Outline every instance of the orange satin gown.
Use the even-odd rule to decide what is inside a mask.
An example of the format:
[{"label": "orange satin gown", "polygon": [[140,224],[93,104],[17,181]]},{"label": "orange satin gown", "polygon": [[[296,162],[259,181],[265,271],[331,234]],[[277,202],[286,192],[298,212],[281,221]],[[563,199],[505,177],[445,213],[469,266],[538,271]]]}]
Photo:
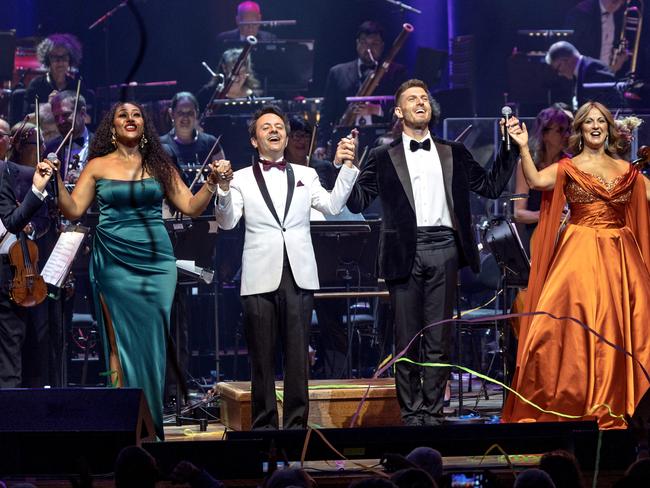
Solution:
[{"label": "orange satin gown", "polygon": [[[532,253],[532,268],[524,311],[545,311],[555,315],[575,317],[635,357],[646,369],[650,368],[650,242],[648,206],[643,178],[632,165],[627,173],[608,182],[580,170],[568,158],[560,161],[555,189],[544,196],[536,243]],[[512,387],[526,398],[544,409],[572,415],[596,416],[600,429],[623,428],[626,423],[616,415],[631,414],[650,385],[642,367],[628,356],[606,344],[577,324],[568,320],[558,320],[542,315],[522,319],[516,368]],[[502,417],[504,422],[573,420],[540,411],[509,394]],[[560,218],[566,200],[572,212],[567,227],[558,235]],[[604,405],[611,407],[612,416]]]}]

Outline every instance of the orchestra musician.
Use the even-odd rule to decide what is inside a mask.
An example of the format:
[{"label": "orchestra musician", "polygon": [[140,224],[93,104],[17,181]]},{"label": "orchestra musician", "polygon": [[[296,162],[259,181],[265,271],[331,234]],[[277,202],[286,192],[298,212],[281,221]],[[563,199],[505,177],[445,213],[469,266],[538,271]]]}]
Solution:
[{"label": "orchestra musician", "polygon": [[[564,110],[556,107],[551,107],[541,110],[536,118],[531,139],[532,154],[537,168],[541,170],[567,156],[566,152],[570,133],[572,120]],[[541,192],[530,190],[524,177],[521,161],[516,168],[515,194],[528,194],[528,198],[517,199],[514,203],[514,221],[525,226],[527,231],[521,235],[523,244],[529,255],[529,243],[532,233],[538,223],[541,203]]]},{"label": "orchestra musician", "polygon": [[[47,68],[47,72],[43,75],[34,78],[27,86],[24,103],[24,114],[34,112],[35,99],[37,95],[42,105],[47,102],[51,93],[69,90],[74,92],[76,88],[76,77],[74,73],[80,66],[83,53],[81,43],[74,35],[66,33],[50,35],[39,44],[37,50],[37,56],[40,63]],[[82,87],[82,92],[86,95],[88,94]]]},{"label": "orchestra musician", "polygon": [[[374,72],[382,58],[384,50],[384,29],[378,22],[368,20],[362,23],[359,27],[356,37],[356,48],[357,58],[352,61],[335,65],[329,70],[326,82],[324,97],[321,111],[320,130],[317,153],[319,158],[324,159],[326,152],[326,146],[331,137],[333,128],[349,106],[345,99],[356,94],[366,78]],[[375,91],[375,95],[392,95],[407,77],[405,66],[396,63],[392,63]],[[356,120],[354,126],[371,124],[386,120],[390,122],[390,114],[378,104],[365,103],[355,106]]]},{"label": "orchestra musician", "polygon": [[35,125],[29,122],[19,122],[12,127],[11,132],[11,145],[6,155],[7,159],[19,165],[35,167],[37,159],[37,138],[41,138],[39,142],[41,147],[45,146],[41,133],[37,129]]},{"label": "orchestra musician", "polygon": [[[583,0],[568,11],[565,21],[565,27],[574,31],[570,41],[581,53],[592,58],[598,59],[606,66],[611,67],[613,51],[617,46],[623,24],[623,15],[625,0]],[[620,71],[630,54],[624,51],[617,59],[617,65],[612,67],[614,74]]]},{"label": "orchestra musician", "polygon": [[[47,231],[49,223],[46,207],[43,203],[45,196],[43,192],[50,178],[37,172],[31,167],[19,165],[9,161],[0,161],[0,220],[9,233],[17,234],[23,231],[29,238],[37,238]],[[35,365],[23,363],[23,346],[28,333],[29,309],[19,306],[12,301],[9,294],[9,288],[12,276],[6,251],[0,257],[0,388],[14,388],[30,386],[45,386],[24,383],[24,373],[30,365],[33,371]],[[37,335],[39,331],[30,331]]]},{"label": "orchestra musician", "polygon": [[[261,96],[262,92],[260,88],[260,83],[255,74],[250,56],[247,56],[238,73],[234,74],[233,82],[227,93],[225,94],[225,98],[231,99],[246,98],[254,96]],[[229,76],[242,52],[242,48],[234,48],[224,51],[220,65],[221,72],[226,79]],[[213,77],[208,83],[201,88],[197,94],[198,100],[201,106],[205,106],[219,83],[222,81],[221,77]]]},{"label": "orchestra musician", "polygon": [[[45,154],[55,151],[72,127],[73,117],[75,124],[71,137],[72,141],[71,149],[67,141],[57,156],[63,161],[69,161],[69,165],[61,168],[63,178],[66,183],[75,184],[83,168],[87,163],[90,145],[93,135],[86,125],[87,107],[84,95],[79,95],[76,118],[74,114],[76,92],[65,90],[53,96],[50,102],[52,113],[59,133],[58,137],[47,143]],[[70,157],[68,158],[68,149],[70,149]]]},{"label": "orchestra musician", "polygon": [[616,81],[615,76],[607,66],[597,59],[582,55],[571,43],[564,41],[559,41],[550,46],[546,56],[546,63],[560,76],[573,81],[573,94],[572,105],[575,110],[588,100],[595,100],[613,106],[619,107],[624,105],[624,101],[615,87],[594,89],[586,89],[584,85],[588,83],[600,83],[607,82],[612,83]]},{"label": "orchestra musician", "polygon": [[8,151],[10,146],[10,141],[11,131],[9,123],[4,119],[0,117],[0,160],[5,160]]},{"label": "orchestra musician", "polygon": [[278,37],[270,32],[261,30],[259,24],[244,24],[241,22],[260,22],[262,19],[261,9],[258,3],[254,1],[243,1],[237,7],[237,13],[235,19],[237,25],[236,29],[223,32],[218,35],[217,40],[222,45],[230,44],[231,48],[233,43],[241,42],[245,42],[248,36],[254,36],[260,41],[270,41],[274,40]]},{"label": "orchestra musician", "polygon": [[242,261],[241,288],[245,332],[251,366],[252,429],[275,429],[279,427],[275,389],[275,346],[278,338],[282,344],[284,379],[283,428],[306,428],[309,410],[308,389],[308,353],[309,331],[313,307],[313,291],[319,288],[317,268],[310,232],[310,211],[312,207],[326,214],[341,213],[358,172],[351,159],[342,166],[331,194],[323,188],[315,171],[303,165],[288,163],[283,157],[290,128],[286,115],[276,107],[268,106],[256,111],[250,126],[250,142],[259,154],[259,161],[232,174],[229,161],[220,161],[217,169],[220,176],[217,203],[215,207],[217,224],[224,229],[233,229],[245,212],[245,241]]},{"label": "orchestra musician", "polygon": [[[161,143],[178,169],[186,184],[191,184],[195,174],[184,170],[190,165],[201,165],[209,153],[216,141],[216,137],[199,129],[197,121],[199,114],[199,104],[196,97],[191,92],[178,92],[172,97],[170,107],[168,112],[173,125],[172,129],[160,138]],[[224,155],[222,147],[218,146],[210,160],[223,159]]]},{"label": "orchestra musician", "polygon": [[[383,215],[379,247],[379,274],[386,280],[394,316],[396,354],[405,349],[413,338],[419,338],[406,353],[406,357],[416,362],[449,363],[453,337],[452,326],[448,324],[423,330],[425,326],[452,316],[455,299],[458,268],[469,265],[475,272],[479,272],[479,256],[471,223],[469,191],[491,198],[497,197],[505,187],[516,165],[518,150],[514,144],[509,152],[503,144],[491,169],[485,170],[461,143],[443,140],[431,135],[429,127],[437,121],[441,111],[422,80],[412,79],[401,84],[395,95],[395,114],[403,123],[403,135],[391,143],[372,149],[346,204],[352,212],[361,212],[377,197],[381,199]],[[425,367],[399,361],[396,365],[396,388],[403,422],[407,425],[438,425],[442,423],[444,394],[449,368]],[[356,148],[354,139],[344,137],[337,145],[343,159],[351,158]],[[513,117],[508,122],[508,133],[514,133],[519,121]]]}]

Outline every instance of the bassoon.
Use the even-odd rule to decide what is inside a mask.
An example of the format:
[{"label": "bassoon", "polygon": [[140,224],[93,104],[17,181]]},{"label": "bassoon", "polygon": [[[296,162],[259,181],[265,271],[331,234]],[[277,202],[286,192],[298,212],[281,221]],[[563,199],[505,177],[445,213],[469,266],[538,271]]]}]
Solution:
[{"label": "bassoon", "polygon": [[[384,59],[370,75],[366,78],[356,94],[357,97],[364,97],[371,96],[375,91],[381,80],[388,70],[410,34],[414,31],[414,27],[410,24],[404,22],[402,30],[395,40],[390,50]],[[349,127],[353,125],[356,117],[354,110],[354,103],[351,103],[339,121],[338,126],[345,127]]]}]

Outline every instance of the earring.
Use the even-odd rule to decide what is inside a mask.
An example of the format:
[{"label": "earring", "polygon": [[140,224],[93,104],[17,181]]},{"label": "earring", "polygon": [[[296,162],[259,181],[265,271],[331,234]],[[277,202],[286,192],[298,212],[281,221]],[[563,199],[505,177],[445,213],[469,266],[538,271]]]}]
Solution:
[{"label": "earring", "polygon": [[605,141],[605,150],[609,150],[609,135],[607,135]]},{"label": "earring", "polygon": [[146,138],[144,134],[143,134],[141,139],[139,145],[141,149],[144,149],[145,145],[148,143],[148,139]]},{"label": "earring", "polygon": [[582,136],[580,136],[579,143],[579,151],[582,151],[583,147],[583,140]]},{"label": "earring", "polygon": [[117,148],[117,142],[116,137],[114,132],[112,132],[111,135],[111,142],[114,147]]}]

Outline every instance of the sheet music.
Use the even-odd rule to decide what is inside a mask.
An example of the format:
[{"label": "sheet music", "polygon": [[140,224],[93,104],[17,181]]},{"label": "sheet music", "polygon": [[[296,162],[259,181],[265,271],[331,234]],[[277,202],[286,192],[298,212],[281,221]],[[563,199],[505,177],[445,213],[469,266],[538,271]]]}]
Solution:
[{"label": "sheet music", "polygon": [[6,228],[0,243],[0,254],[8,254],[10,249],[11,245],[17,241],[16,235],[6,232]]},{"label": "sheet music", "polygon": [[84,239],[86,233],[77,231],[67,231],[61,233],[54,248],[41,272],[42,277],[46,283],[60,288],[69,272],[78,250]]}]

